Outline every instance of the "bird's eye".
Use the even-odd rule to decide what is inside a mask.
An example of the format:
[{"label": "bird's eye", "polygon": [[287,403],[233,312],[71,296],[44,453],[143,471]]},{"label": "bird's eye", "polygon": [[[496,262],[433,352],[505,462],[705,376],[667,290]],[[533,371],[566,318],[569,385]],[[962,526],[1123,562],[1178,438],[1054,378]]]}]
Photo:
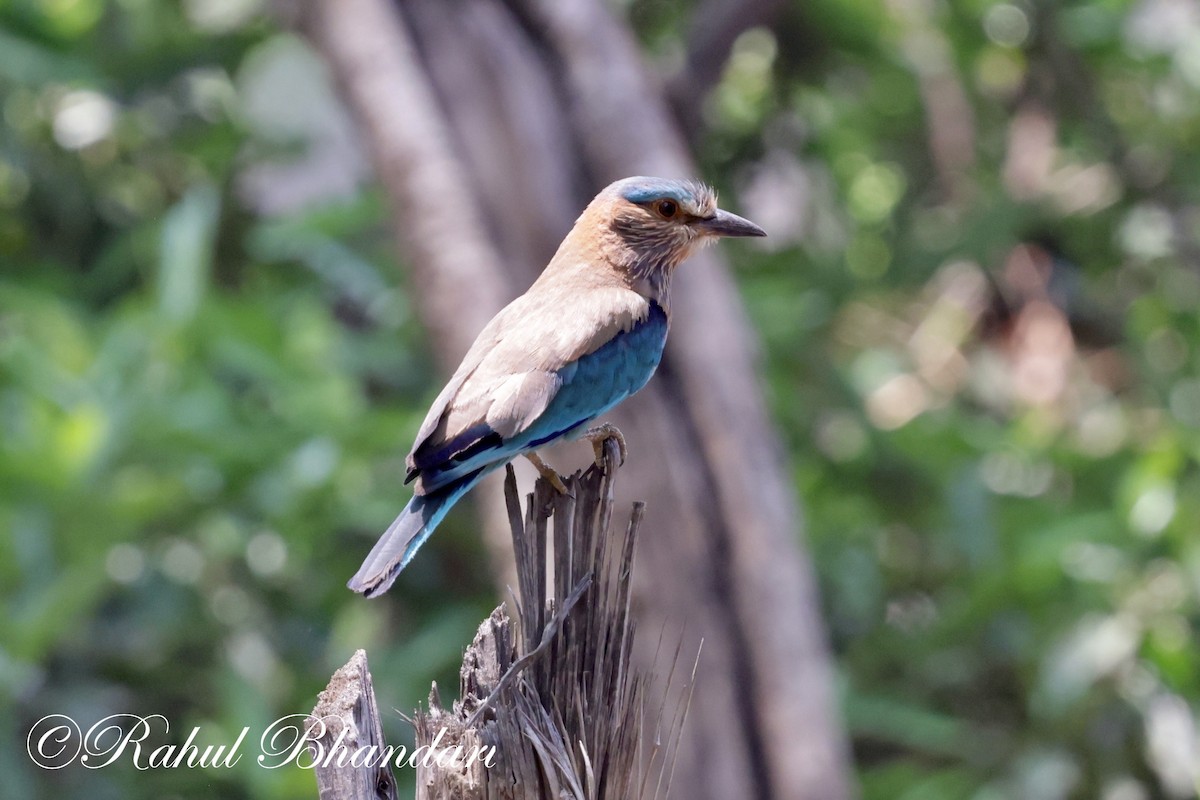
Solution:
[{"label": "bird's eye", "polygon": [[659,202],[657,209],[661,216],[668,219],[673,218],[676,214],[678,210],[677,204],[671,200],[663,200]]}]

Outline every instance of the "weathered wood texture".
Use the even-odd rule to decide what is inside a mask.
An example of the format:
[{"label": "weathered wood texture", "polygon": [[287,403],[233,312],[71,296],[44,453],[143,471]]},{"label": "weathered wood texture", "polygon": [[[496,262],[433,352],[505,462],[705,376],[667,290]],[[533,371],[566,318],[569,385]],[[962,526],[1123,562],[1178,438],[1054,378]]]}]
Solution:
[{"label": "weathered wood texture", "polygon": [[396,800],[396,784],[388,763],[362,767],[353,765],[345,758],[337,758],[338,750],[347,755],[361,748],[385,748],[385,743],[365,651],[357,650],[347,664],[334,673],[326,689],[320,693],[317,703],[307,722],[308,748],[313,759],[320,800]]},{"label": "weathered wood texture", "polygon": [[[444,709],[435,686],[428,711],[416,715],[417,746],[432,744],[441,733],[440,747],[497,748],[491,768],[477,760],[448,768],[419,766],[417,800],[632,800],[664,796],[670,780],[670,765],[692,687],[687,684],[683,703],[666,715],[664,701],[649,702],[648,675],[629,663],[635,628],[629,612],[631,570],[643,506],[635,504],[627,524],[612,526],[617,447],[608,444],[605,470],[594,466],[565,480],[571,494],[559,495],[545,480],[538,479],[523,515],[513,470],[508,468],[505,491],[517,567],[519,601],[513,616],[502,605],[483,623],[465,655],[460,676],[460,700]],[[659,664],[668,681],[674,676],[676,664]],[[656,734],[650,743],[643,738],[646,729]]]},{"label": "weathered wood texture", "polygon": [[[628,29],[601,0],[313,0],[304,26],[325,54],[395,205],[394,224],[406,246],[417,307],[431,329],[431,344],[448,375],[491,314],[529,285],[593,193],[610,180],[637,173],[695,177],[683,135]],[[677,631],[686,620],[684,651],[705,641],[701,685],[679,758],[677,791],[695,800],[753,797],[759,800],[835,800],[852,795],[845,738],[835,712],[830,665],[809,563],[799,545],[799,511],[756,376],[756,342],[732,281],[714,250],[683,265],[673,287],[673,330],[659,375],[610,417],[636,443],[624,472],[640,495],[655,499],[647,514],[648,536],[634,576],[634,605],[644,628]],[[487,541],[502,584],[513,580],[499,480],[473,493],[482,506]],[[644,665],[654,657],[654,644],[641,640],[633,659]]]}]

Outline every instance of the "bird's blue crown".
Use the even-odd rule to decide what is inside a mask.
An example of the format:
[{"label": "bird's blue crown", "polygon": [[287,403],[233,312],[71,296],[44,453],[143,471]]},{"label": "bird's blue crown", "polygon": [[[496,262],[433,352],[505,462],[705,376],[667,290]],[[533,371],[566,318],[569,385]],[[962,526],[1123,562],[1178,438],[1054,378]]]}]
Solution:
[{"label": "bird's blue crown", "polygon": [[705,201],[712,196],[712,190],[703,184],[691,181],[643,177],[636,177],[623,180],[617,190],[620,196],[631,203],[644,204],[663,199],[670,199],[686,206],[705,206]]}]

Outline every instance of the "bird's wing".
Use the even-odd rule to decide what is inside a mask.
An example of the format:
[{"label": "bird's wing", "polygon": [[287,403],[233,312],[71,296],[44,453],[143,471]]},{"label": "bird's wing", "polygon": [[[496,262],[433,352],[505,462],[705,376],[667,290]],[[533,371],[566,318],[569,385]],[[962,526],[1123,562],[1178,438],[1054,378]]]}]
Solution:
[{"label": "bird's wing", "polygon": [[421,495],[485,464],[513,457],[521,448],[508,453],[504,445],[518,438],[543,414],[563,385],[566,368],[647,319],[650,311],[649,301],[629,289],[613,287],[591,287],[579,292],[551,287],[545,291],[527,293],[502,310],[481,333],[453,377],[435,401],[421,427],[407,461],[409,481],[419,477],[416,492]]}]

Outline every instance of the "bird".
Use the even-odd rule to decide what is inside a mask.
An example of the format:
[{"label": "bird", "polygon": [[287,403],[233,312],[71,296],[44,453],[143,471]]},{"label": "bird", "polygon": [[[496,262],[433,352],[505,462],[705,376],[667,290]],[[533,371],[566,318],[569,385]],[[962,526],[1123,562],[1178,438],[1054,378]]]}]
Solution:
[{"label": "bird", "polygon": [[715,190],[697,181],[638,176],[619,180],[606,187],[587,205],[541,274],[525,293],[508,304],[486,325],[428,411],[406,460],[406,484],[413,484],[413,498],[377,542],[347,587],[369,598],[386,592],[449,511],[484,475],[523,455],[560,491],[566,492],[560,477],[536,452],[561,439],[587,438],[592,442],[599,464],[605,439],[616,438],[624,460],[625,443],[612,424],[590,425],[649,381],[661,360],[670,321],[670,284],[676,268],[700,247],[723,237],[762,237],[766,231],[747,219],[718,208]]}]

